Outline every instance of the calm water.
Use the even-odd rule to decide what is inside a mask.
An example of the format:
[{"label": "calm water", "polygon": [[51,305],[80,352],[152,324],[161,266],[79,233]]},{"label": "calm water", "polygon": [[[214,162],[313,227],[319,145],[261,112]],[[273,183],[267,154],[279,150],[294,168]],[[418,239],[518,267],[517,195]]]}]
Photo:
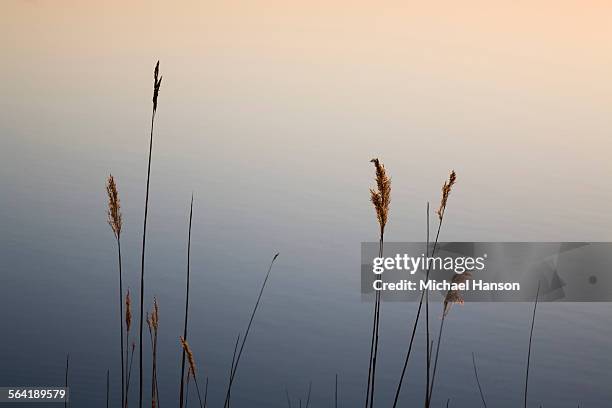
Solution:
[{"label": "calm water", "polygon": [[[309,381],[313,381],[312,406],[332,405],[334,376],[339,373],[341,406],[355,406],[363,400],[372,305],[361,300],[359,281],[359,241],[370,239],[376,231],[366,189],[371,180],[367,160],[363,160],[359,184],[340,171],[318,182],[295,183],[288,177],[275,181],[273,175],[285,171],[271,162],[253,164],[253,172],[243,172],[244,163],[221,157],[214,166],[195,174],[190,158],[174,163],[160,149],[154,157],[147,270],[147,304],[157,295],[161,307],[159,372],[161,404],[172,405],[177,395],[182,307],[185,278],[185,251],[189,193],[195,189],[191,326],[190,339],[200,367],[200,375],[209,377],[211,402],[221,404],[235,336],[244,329],[268,262],[276,250],[281,254],[274,269],[242,361],[234,395],[236,406],[285,407],[285,386],[296,401],[305,398]],[[2,226],[0,308],[3,325],[0,385],[61,385],[66,352],[71,356],[70,382],[75,406],[105,406],[105,371],[110,368],[114,401],[118,398],[117,277],[114,240],[105,219],[104,179],[110,169],[118,177],[124,212],[125,285],[137,296],[145,156],[142,154],[96,152],[80,146],[46,145],[7,131],[3,139],[0,220]],[[472,371],[471,352],[476,351],[484,389],[491,405],[510,408],[520,404],[531,308],[530,304],[470,304],[454,309],[445,327],[435,404],[442,405],[450,397],[454,406],[478,406],[479,398]],[[557,407],[606,407],[612,400],[609,369],[612,365],[612,312],[610,304],[542,304],[538,312],[533,347],[531,401]],[[393,303],[383,305],[379,386],[380,403],[391,400],[417,306]],[[422,335],[408,373],[403,402],[422,398],[424,354]],[[389,237],[418,239],[423,222],[399,211],[395,202]],[[453,238],[477,236],[479,228],[461,221],[460,198],[451,202],[445,234]],[[497,236],[519,235],[522,228],[511,228]],[[434,323],[437,328],[440,307],[436,305]],[[422,213],[415,203],[405,210]]]}]

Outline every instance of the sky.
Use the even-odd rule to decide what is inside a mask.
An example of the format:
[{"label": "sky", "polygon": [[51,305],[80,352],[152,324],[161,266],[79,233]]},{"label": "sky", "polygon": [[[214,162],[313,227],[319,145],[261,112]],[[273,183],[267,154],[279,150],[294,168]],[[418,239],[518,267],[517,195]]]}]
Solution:
[{"label": "sky", "polygon": [[[256,193],[259,185],[272,178],[294,203],[324,195],[345,198],[339,191],[358,191],[371,176],[370,157],[379,156],[394,178],[394,204],[412,214],[426,201],[437,199],[439,185],[453,167],[463,183],[460,218],[478,231],[465,239],[525,239],[523,229],[528,226],[530,235],[546,240],[608,240],[612,217],[599,208],[612,198],[606,182],[612,169],[609,158],[612,100],[612,27],[609,23],[612,4],[592,1],[426,2],[329,2],[241,1],[172,3],[157,1],[129,2],[31,1],[4,1],[0,27],[2,93],[0,99],[4,152],[7,163],[45,151],[61,157],[115,158],[126,163],[145,149],[153,66],[159,58],[164,79],[160,98],[158,150],[168,169],[192,188],[212,186],[198,183],[198,175],[222,170],[228,183],[218,191],[239,200],[229,185]],[[18,181],[27,184],[25,172],[14,169]]]}]

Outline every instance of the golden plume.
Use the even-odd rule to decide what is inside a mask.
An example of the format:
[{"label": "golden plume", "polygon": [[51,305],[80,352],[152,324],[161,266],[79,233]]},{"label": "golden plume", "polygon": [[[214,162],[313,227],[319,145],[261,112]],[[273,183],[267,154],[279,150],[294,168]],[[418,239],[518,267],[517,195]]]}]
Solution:
[{"label": "golden plume", "polygon": [[196,372],[196,367],[194,358],[192,350],[191,350],[189,345],[185,339],[181,336],[179,338],[182,346],[188,358],[188,360],[190,367],[190,371],[193,377],[195,378]]},{"label": "golden plume", "polygon": [[108,208],[107,212],[108,222],[116,238],[119,239],[121,233],[122,225],[122,215],[120,209],[120,201],[116,184],[114,177],[110,174],[108,178],[106,186],[106,189],[109,201],[108,202]]},{"label": "golden plume", "polygon": [[128,332],[130,331],[132,319],[131,306],[131,298],[129,288],[128,290],[125,302],[126,307],[125,316],[125,320],[127,331]]},{"label": "golden plume", "polygon": [[376,158],[375,158],[370,161],[374,164],[376,172],[376,178],[377,190],[370,189],[371,199],[376,211],[378,222],[380,227],[381,235],[383,234],[387,222],[391,197],[391,181],[386,172],[384,165]]},{"label": "golden plume", "polygon": [[157,108],[157,101],[159,93],[160,85],[161,85],[162,77],[159,76],[159,61],[157,61],[154,72],[154,92],[152,102],[153,100],[153,111],[155,112]]},{"label": "golden plume", "polygon": [[454,170],[450,174],[448,181],[445,182],[442,188],[442,195],[441,199],[440,206],[436,212],[440,220],[443,218],[447,203],[448,198],[450,194],[452,188],[456,181],[456,174]]},{"label": "golden plume", "polygon": [[[464,299],[461,295],[458,290],[449,290],[444,298],[444,302],[443,315],[446,316],[450,310],[451,307],[454,303],[464,305]],[[467,271],[461,274],[456,274],[453,276],[452,283],[460,284],[465,282],[472,277],[471,273]]]}]

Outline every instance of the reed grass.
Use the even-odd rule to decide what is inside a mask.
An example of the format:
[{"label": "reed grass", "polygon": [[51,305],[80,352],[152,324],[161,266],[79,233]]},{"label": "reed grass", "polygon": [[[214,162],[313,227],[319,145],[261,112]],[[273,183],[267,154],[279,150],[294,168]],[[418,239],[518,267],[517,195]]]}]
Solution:
[{"label": "reed grass", "polygon": [[145,204],[142,243],[141,268],[140,303],[139,338],[139,408],[142,408],[143,400],[143,332],[144,306],[145,258],[147,222],[149,197],[152,150],[153,146],[153,137],[155,117],[157,109],[158,97],[162,78],[159,74],[159,60],[154,68],[153,98],[152,100],[153,104],[151,118],[149,151],[147,173]]},{"label": "reed grass", "polygon": [[[389,209],[391,198],[391,179],[388,177],[385,166],[376,158],[369,161],[374,164],[375,172],[376,189],[370,189],[370,199],[375,209],[376,214],[379,227],[379,256],[382,257],[384,244],[384,234],[388,219]],[[373,408],[375,385],[375,380],[378,350],[381,297],[380,291],[376,291],[375,295],[374,310],[368,373],[368,381],[366,395],[365,407]]]},{"label": "reed grass", "polygon": [[111,173],[108,178],[106,185],[106,189],[108,197],[107,221],[112,230],[117,243],[118,257],[119,285],[119,312],[120,334],[121,386],[121,400],[124,401],[125,397],[124,393],[125,387],[124,356],[124,345],[123,316],[123,291],[121,241],[121,233],[123,221],[119,196],[117,186],[114,178]]},{"label": "reed grass", "polygon": [[[398,403],[406,371],[413,347],[415,335],[420,317],[426,291],[422,291],[419,302],[415,319],[412,330],[411,336],[399,381],[397,386],[393,404],[393,408],[396,408]],[[445,181],[442,190],[442,194],[440,206],[436,212],[439,221],[435,238],[430,256],[434,256],[436,250],[448,200],[452,188],[456,182],[456,174],[453,170],[450,174],[448,181]],[[428,268],[425,279],[428,282],[431,268]]]},{"label": "reed grass", "polygon": [[147,317],[146,319],[151,341],[152,357],[152,371],[151,392],[152,394],[151,399],[153,408],[159,407],[159,393],[157,377],[157,350],[158,338],[159,316],[159,308],[156,297],[154,298],[153,307],[151,314],[147,313]]},{"label": "reed grass", "polygon": [[204,407],[201,396],[200,390],[197,379],[197,373],[194,355],[189,345],[185,339],[181,335],[179,338],[183,349],[185,352],[189,363],[188,378],[189,378],[190,374],[193,379],[195,384],[200,406],[202,408]]},{"label": "reed grass", "polygon": [[528,387],[529,379],[530,363],[532,343],[533,334],[536,314],[539,296],[540,286],[540,281],[538,284],[535,301],[534,302],[534,306],[531,325],[530,333],[528,350],[526,367],[526,371],[524,393],[524,408],[527,408]]},{"label": "reed grass", "polygon": [[244,337],[243,337],[240,348],[236,357],[233,371],[230,377],[227,389],[226,396],[224,404],[224,408],[229,408],[230,405],[231,391],[235,378],[241,357],[256,313],[261,300],[262,296],[270,275],[272,268],[275,262],[279,255],[277,252],[270,263],[267,273],[263,282],[254,307],[251,314]]},{"label": "reed grass", "polygon": [[[449,290],[446,295],[443,301],[443,310],[440,322],[439,330],[432,376],[428,399],[430,403],[434,388],[440,352],[440,347],[442,342],[444,323],[449,312],[453,304],[464,304],[464,300],[458,290]],[[452,279],[452,283],[460,284],[465,282],[473,276],[469,271],[467,271],[461,274],[455,274]]]},{"label": "reed grass", "polygon": [[474,373],[480,395],[484,408],[487,408],[486,400],[485,399],[483,390],[479,379],[477,367],[476,365],[475,354],[476,353],[472,352],[472,358]]},{"label": "reed grass", "polygon": [[[188,229],[187,252],[187,270],[186,287],[185,310],[184,325],[183,338],[187,340],[188,324],[189,300],[190,286],[190,265],[191,243],[192,222],[193,216],[193,193],[191,198]],[[183,349],[181,361],[181,374],[179,403],[179,407],[183,408],[184,402],[184,387],[185,365],[185,352]]]}]

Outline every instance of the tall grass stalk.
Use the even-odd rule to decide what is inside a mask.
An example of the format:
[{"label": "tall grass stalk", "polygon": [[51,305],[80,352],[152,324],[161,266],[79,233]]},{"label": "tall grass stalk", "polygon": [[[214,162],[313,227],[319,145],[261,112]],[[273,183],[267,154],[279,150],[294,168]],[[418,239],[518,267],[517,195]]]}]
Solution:
[{"label": "tall grass stalk", "polygon": [[148,161],[144,217],[142,243],[141,268],[140,303],[139,340],[139,407],[142,408],[143,400],[143,340],[144,306],[144,289],[145,267],[145,258],[146,240],[147,222],[150,182],[151,162],[153,143],[153,138],[154,124],[157,106],[159,91],[162,79],[159,75],[159,60],[155,67],[154,72],[153,103],[151,119],[149,152]]},{"label": "tall grass stalk", "polygon": [[[436,376],[440,351],[440,347],[442,342],[444,323],[449,312],[453,304],[457,303],[460,304],[464,304],[464,299],[457,290],[449,290],[446,295],[443,302],[443,310],[439,330],[432,376],[428,399],[430,404],[435,383]],[[470,272],[467,271],[461,274],[455,274],[452,279],[452,283],[458,284],[462,284],[473,276]]]},{"label": "tall grass stalk", "polygon": [[108,201],[107,220],[112,230],[117,243],[118,257],[119,285],[119,307],[120,337],[121,383],[121,400],[124,401],[125,397],[124,349],[123,313],[123,296],[122,273],[121,237],[122,223],[122,217],[118,192],[115,180],[111,173],[108,178],[106,185],[106,189],[108,197]]},{"label": "tall grass stalk", "polygon": [[[411,336],[405,358],[404,363],[394,398],[393,408],[396,408],[398,403],[407,367],[411,354],[422,308],[425,294],[426,291],[422,291],[417,312],[413,326]],[[444,218],[445,211],[449,195],[456,180],[456,174],[453,170],[449,176],[449,180],[445,182],[442,188],[442,195],[440,207],[436,212],[438,216],[438,226],[430,257],[434,256],[436,251],[440,233]],[[425,282],[429,280],[431,268],[428,268],[425,278]]]},{"label": "tall grass stalk", "polygon": [[274,263],[278,257],[280,253],[276,253],[271,261],[266,275],[261,288],[256,302],[251,314],[248,325],[241,343],[241,345],[235,360],[234,368],[229,380],[226,396],[224,404],[224,408],[228,408],[230,404],[231,391],[237,371],[238,367],[252,324],[262,296],[271,272]]},{"label": "tall grass stalk", "polygon": [[[430,335],[429,326],[430,321],[429,316],[429,290],[425,290],[426,332],[426,376],[425,399],[425,407],[429,407],[430,401],[429,402],[430,394],[430,377],[431,355]],[[426,212],[426,255],[428,255],[430,226],[429,217],[429,211],[430,205],[427,201]]]},{"label": "tall grass stalk", "polygon": [[[183,338],[187,340],[188,322],[189,303],[190,273],[190,263],[191,241],[191,237],[193,213],[193,195],[192,193],[190,208],[188,232],[187,251],[187,270],[186,287],[185,310],[184,327]],[[182,353],[181,366],[181,374],[179,403],[179,407],[183,408],[184,402],[184,388],[185,366],[185,352],[184,349]]]},{"label": "tall grass stalk", "polygon": [[[383,257],[384,239],[384,233],[388,218],[391,195],[391,180],[388,176],[384,165],[380,162],[378,158],[374,158],[370,162],[374,164],[375,172],[376,189],[370,189],[370,199],[375,209],[376,214],[379,227],[379,257]],[[373,408],[375,385],[375,380],[378,350],[379,336],[380,309],[381,305],[381,291],[375,291],[374,312],[368,374],[368,381],[366,395],[365,407]]]},{"label": "tall grass stalk", "polygon": [[527,408],[528,384],[529,380],[530,360],[533,334],[534,327],[537,307],[539,295],[540,287],[540,281],[538,284],[536,295],[533,312],[530,332],[528,352],[527,356],[526,373],[524,392],[524,408]]}]

